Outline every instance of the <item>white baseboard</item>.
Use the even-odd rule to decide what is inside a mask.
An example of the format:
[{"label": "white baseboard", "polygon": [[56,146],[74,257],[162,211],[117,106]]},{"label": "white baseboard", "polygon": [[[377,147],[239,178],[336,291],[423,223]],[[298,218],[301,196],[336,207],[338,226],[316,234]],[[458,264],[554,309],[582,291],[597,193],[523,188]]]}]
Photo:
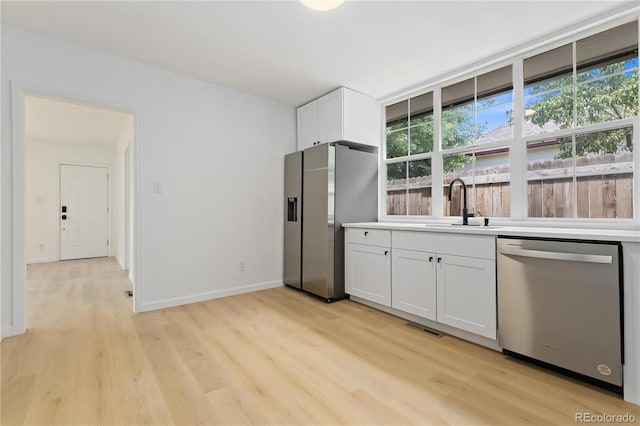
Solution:
[{"label": "white baseboard", "polygon": [[273,288],[280,287],[284,285],[282,281],[273,281],[254,284],[238,287],[194,294],[189,296],[179,297],[142,303],[142,307],[141,312],[143,312],[167,308],[188,304],[235,295]]},{"label": "white baseboard", "polygon": [[15,329],[11,326],[7,326],[7,327],[2,328],[1,336],[2,338],[14,336],[15,335],[14,330]]},{"label": "white baseboard", "polygon": [[49,258],[42,258],[30,259],[26,259],[26,264],[43,263],[56,262],[60,260],[56,257],[51,257]]},{"label": "white baseboard", "polygon": [[116,255],[117,256],[114,256],[117,262],[121,268],[122,270],[126,270],[124,266],[124,259],[122,259]]}]

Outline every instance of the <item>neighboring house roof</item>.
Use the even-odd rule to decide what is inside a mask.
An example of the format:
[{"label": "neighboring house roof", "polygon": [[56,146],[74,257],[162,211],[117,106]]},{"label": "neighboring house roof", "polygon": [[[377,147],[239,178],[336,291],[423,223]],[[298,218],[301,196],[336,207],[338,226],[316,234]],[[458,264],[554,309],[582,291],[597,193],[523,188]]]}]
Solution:
[{"label": "neighboring house roof", "polygon": [[[506,123],[494,129],[477,139],[477,144],[486,144],[501,141],[505,141],[513,138],[513,125],[510,123]],[[537,125],[528,120],[525,120],[524,125],[524,135],[531,135],[545,133],[560,130],[561,126],[553,121],[546,123],[542,126]]]}]

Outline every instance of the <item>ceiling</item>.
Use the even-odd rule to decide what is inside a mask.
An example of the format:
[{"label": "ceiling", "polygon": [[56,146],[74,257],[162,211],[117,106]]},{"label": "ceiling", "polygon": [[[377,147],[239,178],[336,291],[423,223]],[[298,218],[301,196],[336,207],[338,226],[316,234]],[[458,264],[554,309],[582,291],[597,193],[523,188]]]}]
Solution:
[{"label": "ceiling", "polygon": [[297,1],[118,1],[93,2],[83,1],[4,1],[0,2],[2,23],[32,31],[127,58],[198,79],[219,84],[297,107],[339,86],[346,86],[378,98],[382,98],[464,67],[617,8],[636,6],[637,2],[608,0],[600,1],[347,1],[334,11],[320,12],[307,9]]},{"label": "ceiling", "polygon": [[129,114],[113,110],[41,96],[27,95],[25,99],[25,137],[27,141],[33,140],[98,145],[116,145],[126,122]]}]

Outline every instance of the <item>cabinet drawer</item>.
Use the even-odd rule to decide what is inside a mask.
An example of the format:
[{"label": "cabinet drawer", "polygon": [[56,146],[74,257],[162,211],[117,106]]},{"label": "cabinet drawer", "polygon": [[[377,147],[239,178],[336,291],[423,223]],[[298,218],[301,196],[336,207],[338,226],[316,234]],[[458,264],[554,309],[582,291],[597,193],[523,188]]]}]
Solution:
[{"label": "cabinet drawer", "polygon": [[391,231],[387,230],[380,230],[356,228],[349,228],[347,231],[347,237],[346,239],[347,243],[352,243],[386,247],[390,247],[391,243]]},{"label": "cabinet drawer", "polygon": [[432,252],[436,252],[442,254],[452,254],[476,258],[495,260],[495,236],[460,234],[437,232],[411,231],[393,231],[392,247],[410,250]]}]

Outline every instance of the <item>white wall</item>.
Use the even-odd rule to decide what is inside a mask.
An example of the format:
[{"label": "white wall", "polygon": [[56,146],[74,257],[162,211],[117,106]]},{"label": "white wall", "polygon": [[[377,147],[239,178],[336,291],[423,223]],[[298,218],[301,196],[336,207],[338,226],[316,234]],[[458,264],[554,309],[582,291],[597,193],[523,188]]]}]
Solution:
[{"label": "white wall", "polygon": [[[136,114],[136,172],[139,237],[137,241],[136,303],[143,310],[178,304],[282,284],[283,155],[295,150],[295,108],[227,88],[187,78],[138,63],[2,25],[1,50],[1,81],[3,93],[9,93],[11,80],[16,80],[32,91],[50,91],[57,96],[128,109]],[[2,96],[1,168],[2,172],[2,320],[5,333],[10,333],[14,316],[10,302],[12,298],[12,191],[11,100],[9,96]],[[162,182],[163,194],[152,193],[153,182]],[[238,272],[239,261],[246,261],[246,271]],[[260,70],[238,70],[255,73]]]},{"label": "white wall", "polygon": [[43,140],[27,140],[25,144],[25,255],[26,263],[49,262],[59,260],[59,202],[60,192],[59,181],[60,163],[73,164],[97,164],[113,167],[115,146],[106,146],[56,142]]},{"label": "white wall", "polygon": [[[113,176],[112,184],[113,202],[113,230],[112,235],[114,252],[113,254],[122,268],[126,270],[125,251],[125,192],[125,150],[130,146],[129,155],[133,152],[134,136],[134,125],[133,116],[130,116],[124,126],[118,140],[115,149]],[[131,186],[128,194],[133,194]],[[129,250],[130,254],[132,248],[130,243]],[[130,164],[133,164],[131,157]],[[132,204],[130,199],[130,209]],[[129,214],[133,213],[130,210]]]}]

